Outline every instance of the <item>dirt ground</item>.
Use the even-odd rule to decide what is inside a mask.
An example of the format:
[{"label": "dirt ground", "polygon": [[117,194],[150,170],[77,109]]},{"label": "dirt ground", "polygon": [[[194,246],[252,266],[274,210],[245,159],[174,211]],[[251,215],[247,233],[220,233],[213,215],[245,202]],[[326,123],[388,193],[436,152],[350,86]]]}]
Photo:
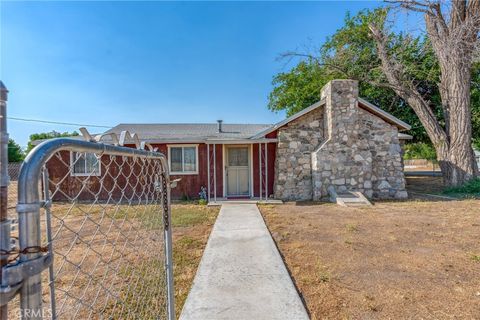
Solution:
[{"label": "dirt ground", "polygon": [[411,198],[426,198],[421,196],[421,194],[436,194],[441,193],[444,188],[443,181],[443,177],[430,177],[420,176],[416,177],[414,176],[406,177],[407,189]]},{"label": "dirt ground", "polygon": [[424,201],[413,200],[402,202],[380,202],[369,208],[347,208],[325,203],[291,203],[275,206],[260,206],[261,211],[313,319],[480,319],[480,200],[448,201]]}]

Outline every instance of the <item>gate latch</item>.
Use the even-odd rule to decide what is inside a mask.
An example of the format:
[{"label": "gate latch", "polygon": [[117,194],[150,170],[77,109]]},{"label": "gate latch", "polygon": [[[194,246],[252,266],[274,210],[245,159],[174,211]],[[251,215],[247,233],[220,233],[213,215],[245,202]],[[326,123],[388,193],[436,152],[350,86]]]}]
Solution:
[{"label": "gate latch", "polygon": [[6,292],[11,291],[10,289],[18,286],[26,279],[30,277],[40,273],[51,265],[53,261],[53,257],[51,253],[46,254],[41,256],[30,260],[23,261],[19,261],[13,264],[9,264],[3,267],[2,268],[2,282],[0,287],[0,291],[2,295]]}]

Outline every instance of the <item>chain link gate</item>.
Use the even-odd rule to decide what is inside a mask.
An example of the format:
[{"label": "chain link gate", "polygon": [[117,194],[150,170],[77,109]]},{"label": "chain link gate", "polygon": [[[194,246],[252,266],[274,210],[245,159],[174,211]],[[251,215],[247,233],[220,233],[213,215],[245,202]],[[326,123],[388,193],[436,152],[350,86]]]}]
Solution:
[{"label": "chain link gate", "polygon": [[[12,231],[11,237],[19,242],[10,250],[3,250],[2,257],[8,256],[8,264],[2,268],[1,299],[2,304],[8,303],[8,318],[39,319],[43,318],[112,319],[174,319],[173,277],[170,202],[170,184],[166,159],[162,153],[143,150],[145,145],[137,143],[137,149],[88,141],[60,138],[44,142],[30,153],[22,167],[18,183],[18,234]],[[122,133],[120,146],[127,137]],[[114,144],[118,144],[118,138],[113,137]]]}]

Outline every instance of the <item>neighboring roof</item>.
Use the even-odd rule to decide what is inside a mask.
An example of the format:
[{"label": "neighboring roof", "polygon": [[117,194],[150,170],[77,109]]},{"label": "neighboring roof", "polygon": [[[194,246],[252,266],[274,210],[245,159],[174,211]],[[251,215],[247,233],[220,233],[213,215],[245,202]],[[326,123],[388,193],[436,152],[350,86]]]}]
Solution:
[{"label": "neighboring roof", "polygon": [[[72,136],[58,137],[42,139],[39,139],[31,141],[31,144],[34,146],[36,146],[45,141],[46,141],[58,138],[66,138],[76,140],[84,140],[84,138],[82,135],[78,135],[76,136]],[[98,134],[92,134],[92,136],[96,136]]]},{"label": "neighboring roof", "polygon": [[409,140],[413,139],[413,136],[406,134],[402,133],[398,133],[398,138],[401,140]]},{"label": "neighboring roof", "polygon": [[257,133],[270,127],[270,124],[222,124],[222,132],[218,132],[218,123],[212,123],[208,124],[120,124],[105,133],[114,133],[119,134],[123,131],[127,131],[138,134],[139,139],[148,143],[163,142],[187,141],[192,142],[202,142],[206,140],[231,140],[248,139]]},{"label": "neighboring roof", "polygon": [[18,179],[20,171],[21,166],[23,162],[9,162],[7,167],[8,169],[8,174],[10,181],[18,181]]}]

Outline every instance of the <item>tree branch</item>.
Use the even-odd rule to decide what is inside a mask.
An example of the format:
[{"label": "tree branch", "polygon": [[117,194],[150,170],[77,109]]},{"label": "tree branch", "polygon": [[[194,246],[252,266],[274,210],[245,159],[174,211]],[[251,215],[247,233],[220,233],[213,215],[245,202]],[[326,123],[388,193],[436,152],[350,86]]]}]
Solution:
[{"label": "tree branch", "polygon": [[392,85],[392,89],[404,100],[410,105],[417,115],[431,138],[434,144],[441,144],[448,143],[446,132],[444,131],[429,105],[429,103],[425,100],[411,81],[406,77],[402,67],[395,58],[391,57],[388,53],[387,46],[387,40],[382,30],[376,26],[370,24],[370,28],[377,47],[377,53],[380,59],[383,71],[388,81]]}]

